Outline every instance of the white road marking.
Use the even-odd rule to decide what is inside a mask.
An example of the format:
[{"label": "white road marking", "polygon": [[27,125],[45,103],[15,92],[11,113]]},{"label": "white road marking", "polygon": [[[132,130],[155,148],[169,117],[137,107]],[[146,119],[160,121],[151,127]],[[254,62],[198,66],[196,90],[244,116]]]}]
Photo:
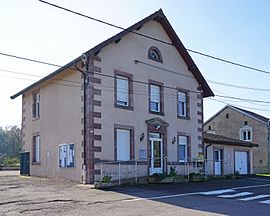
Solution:
[{"label": "white road marking", "polygon": [[263,201],[259,202],[259,203],[266,204],[270,204],[270,200],[267,200]]},{"label": "white road marking", "polygon": [[246,201],[254,200],[263,198],[270,197],[270,195],[259,195],[255,196],[246,198],[239,199],[239,200]]},{"label": "white road marking", "polygon": [[200,194],[205,195],[217,195],[225,193],[234,192],[236,191],[232,189],[224,189],[222,190],[217,190],[205,192],[201,192]]},{"label": "white road marking", "polygon": [[260,185],[256,185],[248,186],[243,186],[239,187],[231,188],[232,190],[243,189],[253,188],[262,187],[270,186],[270,184],[264,184]]},{"label": "white road marking", "polygon": [[220,195],[217,197],[226,198],[233,198],[238,197],[245,196],[253,194],[254,193],[248,192],[240,192],[242,193],[238,193],[230,195]]},{"label": "white road marking", "polygon": [[178,194],[170,195],[158,196],[152,197],[142,198],[138,198],[126,200],[121,201],[123,202],[131,202],[135,201],[148,200],[152,200],[163,199],[177,197],[187,196],[196,195],[200,194],[200,192],[193,192],[195,193],[190,193]]}]

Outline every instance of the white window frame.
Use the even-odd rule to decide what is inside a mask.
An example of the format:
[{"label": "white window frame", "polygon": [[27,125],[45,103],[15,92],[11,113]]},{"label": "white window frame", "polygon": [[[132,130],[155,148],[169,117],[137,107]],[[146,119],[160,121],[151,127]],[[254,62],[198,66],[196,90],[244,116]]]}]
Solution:
[{"label": "white window frame", "polygon": [[33,163],[39,163],[41,162],[40,157],[41,156],[40,151],[40,135],[37,135],[33,136],[33,142],[34,148],[33,157],[34,155],[33,159]]},{"label": "white window frame", "polygon": [[[178,95],[177,93],[178,99],[178,105],[177,109],[178,107],[177,112],[179,113],[177,113],[179,117],[187,117],[187,93],[182,91],[178,91]],[[180,113],[180,107],[183,108],[182,113]]]},{"label": "white window frame", "polygon": [[[116,145],[117,150],[116,159],[118,161],[129,161],[131,158],[131,153],[130,155],[131,147],[131,130],[125,129],[121,129],[117,128],[116,131]],[[126,144],[120,143],[120,133],[122,133],[122,136],[125,132],[127,134],[128,132],[128,140]],[[125,147],[125,151],[123,151],[123,147]],[[123,146],[124,145],[126,146]]]},{"label": "white window frame", "polygon": [[[124,106],[129,106],[130,102],[129,104],[129,78],[124,76],[118,75],[116,77],[116,101],[117,105]],[[123,85],[125,82],[125,86]],[[121,86],[122,85],[124,86]]]},{"label": "white window frame", "polygon": [[[178,135],[178,156],[179,162],[186,162],[188,157],[188,136],[180,135]],[[180,159],[180,155],[179,150],[180,152],[180,146],[184,146],[185,152],[185,159]],[[185,143],[181,142],[183,140],[180,138],[185,138],[186,140],[186,142]]]},{"label": "white window frame", "polygon": [[[248,126],[243,126],[245,127],[240,128],[239,137],[240,135],[240,140],[251,142],[252,142],[252,127]],[[248,130],[250,133],[250,139],[248,139]],[[244,139],[244,133],[246,133],[246,139]]]},{"label": "white window frame", "polygon": [[[58,147],[58,152],[59,158],[58,163],[59,168],[75,168],[75,144],[73,143],[69,143],[71,144],[60,144]],[[73,146],[73,149],[71,149],[71,146]]]},{"label": "white window frame", "polygon": [[[161,86],[153,84],[150,84],[150,110],[153,112],[161,112]],[[152,103],[154,103],[156,105],[157,109],[152,109]],[[157,92],[153,92],[157,90],[158,90]]]},{"label": "white window frame", "polygon": [[33,118],[37,118],[40,117],[40,94],[38,91],[37,93],[33,93],[33,108],[32,106],[33,112]]}]

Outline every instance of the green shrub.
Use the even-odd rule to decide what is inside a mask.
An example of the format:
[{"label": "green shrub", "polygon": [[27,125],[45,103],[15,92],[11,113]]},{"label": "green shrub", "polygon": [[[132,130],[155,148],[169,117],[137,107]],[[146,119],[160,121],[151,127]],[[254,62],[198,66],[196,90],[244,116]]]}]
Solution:
[{"label": "green shrub", "polygon": [[170,167],[169,177],[170,176],[172,176],[173,177],[177,175],[177,171],[176,171],[175,167]]},{"label": "green shrub", "polygon": [[106,175],[104,177],[103,175],[102,182],[103,183],[110,183],[111,182],[111,178],[113,177]]},{"label": "green shrub", "polygon": [[3,159],[3,166],[8,166],[12,167],[15,166],[19,166],[20,164],[20,160],[18,158],[14,157],[7,157]]}]

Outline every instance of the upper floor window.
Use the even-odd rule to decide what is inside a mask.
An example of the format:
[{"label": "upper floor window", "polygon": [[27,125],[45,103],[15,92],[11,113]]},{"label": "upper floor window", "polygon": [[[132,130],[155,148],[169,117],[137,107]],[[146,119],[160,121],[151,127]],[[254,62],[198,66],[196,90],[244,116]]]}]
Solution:
[{"label": "upper floor window", "polygon": [[240,129],[240,140],[247,141],[252,141],[252,128],[248,126],[244,126],[244,127]]},{"label": "upper floor window", "polygon": [[117,104],[123,106],[128,106],[129,104],[129,89],[128,85],[129,81],[128,78],[121,76],[117,76]]},{"label": "upper floor window", "polygon": [[40,94],[38,93],[34,93],[33,96],[32,112],[32,114],[33,118],[37,118],[40,117]]},{"label": "upper floor window", "polygon": [[32,162],[36,164],[39,164],[40,162],[40,135],[35,135],[37,136],[33,136],[33,155]]},{"label": "upper floor window", "polygon": [[150,87],[150,111],[157,112],[161,112],[161,88],[160,86],[151,84]]},{"label": "upper floor window", "polygon": [[179,117],[185,117],[189,116],[187,114],[187,93],[179,91],[178,92],[178,113],[177,113]]},{"label": "upper floor window", "polygon": [[133,109],[133,90],[132,75],[124,72],[116,71],[115,72],[115,107],[129,109]]},{"label": "upper floor window", "polygon": [[157,47],[150,47],[148,51],[148,59],[149,59],[160,62],[162,63],[163,61],[161,53]]}]

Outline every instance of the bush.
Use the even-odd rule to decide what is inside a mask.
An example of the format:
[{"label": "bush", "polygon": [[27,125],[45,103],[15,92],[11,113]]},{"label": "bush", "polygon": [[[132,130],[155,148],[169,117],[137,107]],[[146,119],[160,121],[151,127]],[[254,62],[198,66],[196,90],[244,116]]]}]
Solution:
[{"label": "bush", "polygon": [[169,177],[170,176],[172,176],[173,177],[177,175],[177,171],[176,171],[175,167],[170,167]]},{"label": "bush", "polygon": [[111,178],[113,177],[109,176],[105,175],[107,176],[103,176],[102,181],[102,183],[110,183],[111,182]]},{"label": "bush", "polygon": [[20,166],[20,160],[18,158],[14,157],[8,157],[4,158],[2,163],[4,163],[1,165],[6,166],[12,167],[19,166]]}]

